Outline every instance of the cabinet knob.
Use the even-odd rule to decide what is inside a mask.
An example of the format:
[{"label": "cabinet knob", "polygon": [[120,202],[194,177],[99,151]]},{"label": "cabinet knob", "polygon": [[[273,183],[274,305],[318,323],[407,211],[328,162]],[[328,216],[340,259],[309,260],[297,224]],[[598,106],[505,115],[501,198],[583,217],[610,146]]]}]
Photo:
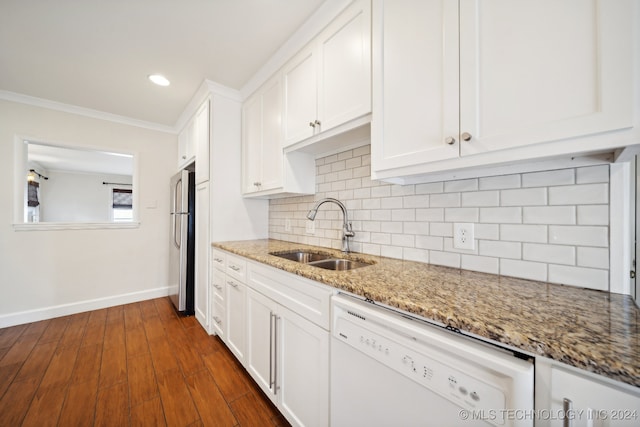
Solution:
[{"label": "cabinet knob", "polygon": [[315,125],[320,126],[321,124],[322,123],[318,120],[315,120]]},{"label": "cabinet knob", "polygon": [[182,159],[186,159],[187,158],[185,154],[184,156],[183,154]]},{"label": "cabinet knob", "polygon": [[316,124],[313,122],[309,122],[309,126],[311,127],[315,127]]},{"label": "cabinet knob", "polygon": [[453,145],[455,142],[455,138],[450,136],[446,138],[445,141],[448,145]]},{"label": "cabinet knob", "polygon": [[470,141],[472,137],[471,133],[465,132],[463,134],[462,132],[461,138],[465,141]]},{"label": "cabinet knob", "polygon": [[257,187],[261,186],[261,183],[259,182],[254,182],[253,185]]}]

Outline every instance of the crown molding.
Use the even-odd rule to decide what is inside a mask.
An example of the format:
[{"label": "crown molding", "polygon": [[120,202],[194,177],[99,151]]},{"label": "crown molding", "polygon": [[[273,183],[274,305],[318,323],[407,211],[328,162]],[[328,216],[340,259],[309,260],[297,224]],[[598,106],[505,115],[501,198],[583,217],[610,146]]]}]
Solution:
[{"label": "crown molding", "polygon": [[194,94],[176,122],[174,128],[177,133],[184,128],[188,122],[205,100],[211,95],[222,96],[238,102],[242,102],[242,97],[239,91],[210,80],[205,79]]},{"label": "crown molding", "polygon": [[0,90],[0,100],[4,100],[68,113],[121,124],[172,134],[177,134],[176,127],[131,118],[101,111],[59,102],[8,91]]}]

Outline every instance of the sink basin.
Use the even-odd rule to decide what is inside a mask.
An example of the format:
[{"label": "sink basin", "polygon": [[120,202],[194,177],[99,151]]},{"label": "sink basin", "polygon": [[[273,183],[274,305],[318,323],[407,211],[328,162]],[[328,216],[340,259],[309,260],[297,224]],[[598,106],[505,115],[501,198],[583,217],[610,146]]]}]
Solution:
[{"label": "sink basin", "polygon": [[327,254],[322,254],[299,251],[295,252],[279,253],[272,253],[271,255],[305,264],[311,262],[325,260],[331,258],[331,256]]},{"label": "sink basin", "polygon": [[325,259],[327,260],[316,261],[308,264],[313,266],[329,270],[333,270],[340,271],[350,270],[367,266],[372,265],[367,263],[345,259]]},{"label": "sink basin", "polygon": [[293,251],[295,252],[275,253],[271,253],[271,255],[312,266],[329,270],[341,271],[350,270],[367,266],[372,264],[346,259],[332,257],[330,254],[314,253],[302,251]]}]

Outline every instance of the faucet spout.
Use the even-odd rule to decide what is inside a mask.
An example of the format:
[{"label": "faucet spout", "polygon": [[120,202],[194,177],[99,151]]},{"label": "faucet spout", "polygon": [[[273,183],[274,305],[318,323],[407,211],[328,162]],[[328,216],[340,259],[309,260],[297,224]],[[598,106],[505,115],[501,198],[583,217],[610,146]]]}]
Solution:
[{"label": "faucet spout", "polygon": [[307,214],[307,218],[312,221],[314,221],[317,214],[318,208],[323,204],[328,202],[333,203],[339,206],[342,211],[343,215],[342,246],[342,251],[347,253],[350,252],[349,243],[349,238],[356,236],[352,229],[352,225],[348,218],[348,213],[346,208],[344,204],[338,200],[334,198],[325,198],[318,201]]}]

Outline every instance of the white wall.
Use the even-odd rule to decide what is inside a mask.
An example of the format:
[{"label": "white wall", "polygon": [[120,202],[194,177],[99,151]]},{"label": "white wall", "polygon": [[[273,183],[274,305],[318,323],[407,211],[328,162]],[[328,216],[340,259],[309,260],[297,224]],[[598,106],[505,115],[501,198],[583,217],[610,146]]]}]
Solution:
[{"label": "white wall", "polygon": [[[0,327],[73,312],[166,294],[167,276],[169,224],[168,220],[169,178],[175,171],[177,154],[177,139],[175,135],[7,101],[0,101],[0,182],[0,251]],[[16,135],[77,146],[98,147],[136,153],[138,157],[139,227],[130,229],[63,230],[16,231],[12,225],[13,219],[14,139]]]},{"label": "white wall", "polygon": [[[317,195],[270,200],[270,238],[336,248],[341,248],[341,214],[335,205],[325,204],[319,210],[316,218],[314,236],[305,232],[306,216],[314,201],[326,197],[334,197],[346,203],[356,234],[352,247],[354,251],[491,273],[603,290],[610,290],[609,275],[609,196],[610,179],[609,166],[605,165],[404,186],[370,180],[370,147],[366,146],[316,160]],[[453,247],[453,225],[458,222],[475,224],[476,249],[462,250]],[[291,231],[284,230],[288,218],[291,223]]]}]

